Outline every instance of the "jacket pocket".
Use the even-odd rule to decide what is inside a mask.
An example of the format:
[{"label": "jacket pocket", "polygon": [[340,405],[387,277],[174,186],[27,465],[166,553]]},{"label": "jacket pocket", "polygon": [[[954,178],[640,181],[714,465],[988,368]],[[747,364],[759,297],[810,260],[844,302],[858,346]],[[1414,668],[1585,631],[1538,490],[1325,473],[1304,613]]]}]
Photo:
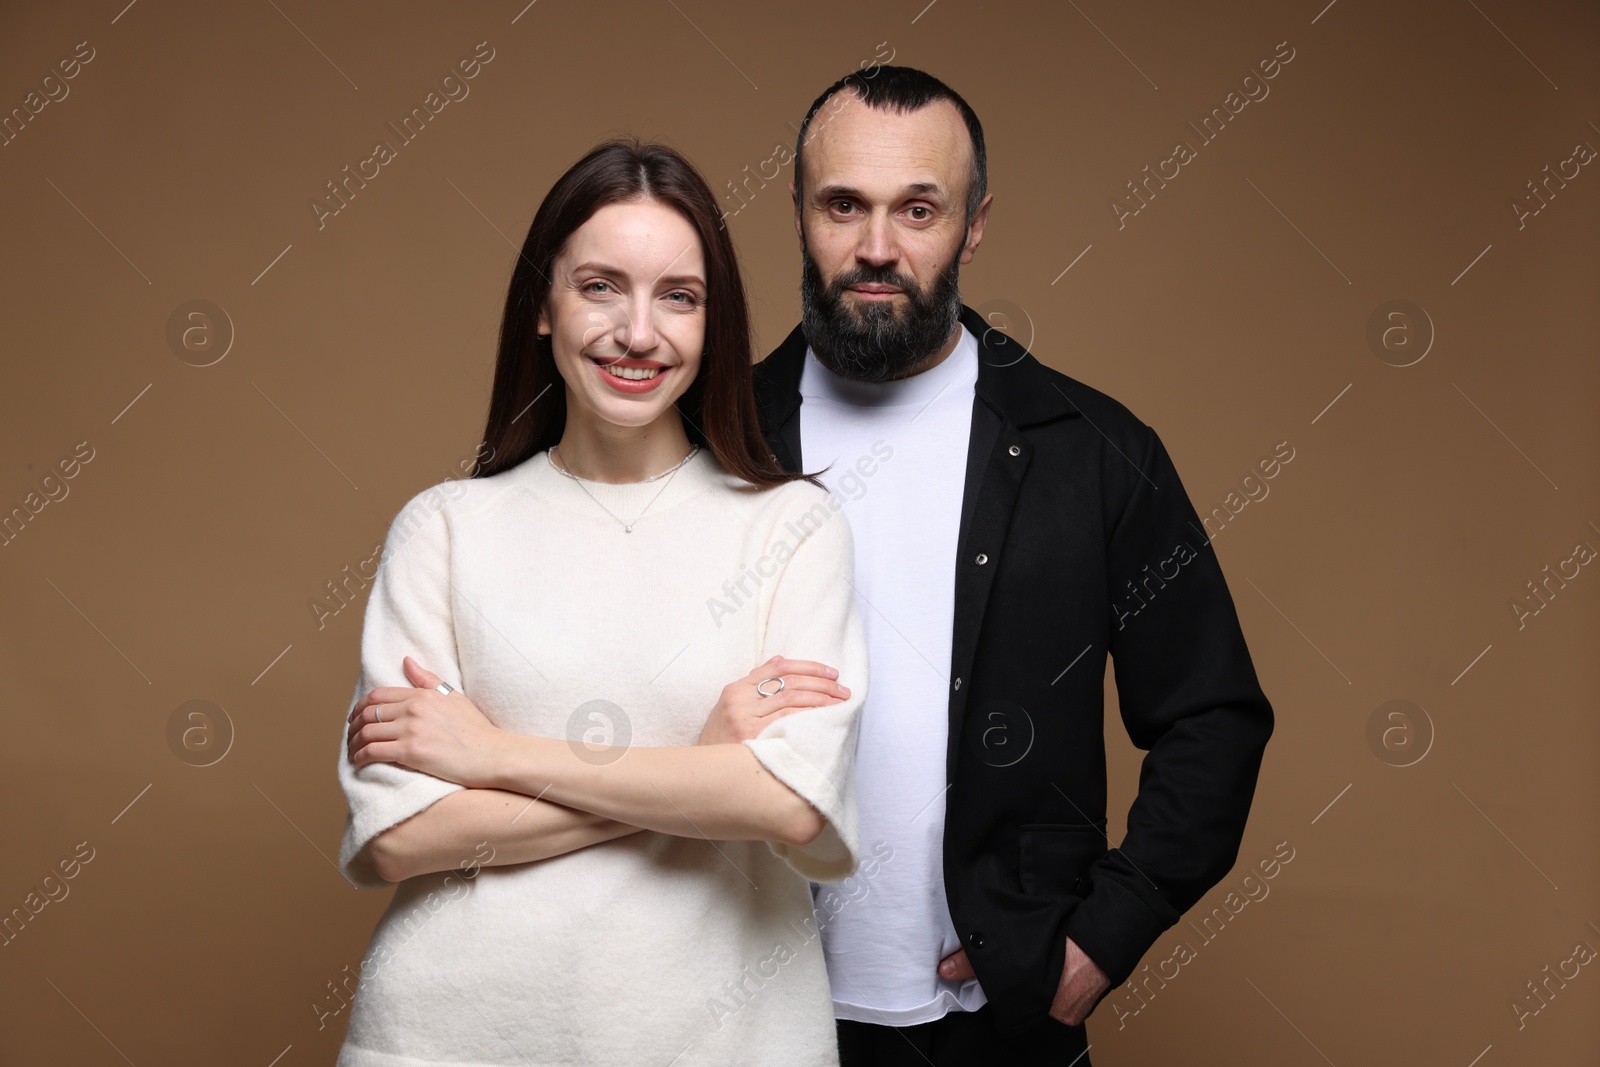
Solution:
[{"label": "jacket pocket", "polygon": [[1022,892],[1039,896],[1082,895],[1087,871],[1097,859],[1109,850],[1102,828],[1092,824],[1068,824],[1036,823],[1019,826],[1019,873]]}]

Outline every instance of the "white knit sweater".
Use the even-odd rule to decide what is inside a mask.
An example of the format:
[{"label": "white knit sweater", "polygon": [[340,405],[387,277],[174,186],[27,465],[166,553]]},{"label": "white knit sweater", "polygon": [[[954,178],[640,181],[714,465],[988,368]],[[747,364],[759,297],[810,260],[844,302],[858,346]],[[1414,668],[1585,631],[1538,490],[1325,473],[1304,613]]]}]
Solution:
[{"label": "white knit sweater", "polygon": [[[804,481],[761,492],[727,473],[704,447],[668,481],[579,484],[552,468],[544,451],[493,477],[444,483],[414,497],[392,523],[367,607],[355,699],[375,686],[407,686],[401,663],[406,654],[463,690],[496,725],[515,733],[646,746],[692,746],[723,687],[776,653],[836,666],[850,699],[784,716],[747,743],[767,769],[822,811],[829,825],[804,849],[755,841],[708,841],[645,831],[540,862],[425,875],[403,881],[371,939],[339,1067],[545,1067],[549,1065],[837,1065],[832,1003],[806,879],[835,882],[854,871],[859,852],[853,773],[858,716],[868,685],[866,644],[853,589],[853,539],[838,498]],[[385,885],[358,853],[373,837],[462,786],[391,764],[349,765],[341,724],[338,775],[350,807],[339,864],[359,886]],[[463,867],[489,854],[464,843]]]}]

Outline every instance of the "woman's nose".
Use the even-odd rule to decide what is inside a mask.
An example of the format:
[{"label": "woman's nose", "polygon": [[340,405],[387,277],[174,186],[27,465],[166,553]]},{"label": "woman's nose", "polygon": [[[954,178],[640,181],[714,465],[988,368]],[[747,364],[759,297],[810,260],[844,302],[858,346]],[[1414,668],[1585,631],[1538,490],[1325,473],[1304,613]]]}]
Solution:
[{"label": "woman's nose", "polygon": [[625,350],[623,354],[652,350],[657,344],[656,332],[653,320],[653,308],[648,305],[635,305],[630,306],[625,313],[620,314],[614,336],[617,344]]}]

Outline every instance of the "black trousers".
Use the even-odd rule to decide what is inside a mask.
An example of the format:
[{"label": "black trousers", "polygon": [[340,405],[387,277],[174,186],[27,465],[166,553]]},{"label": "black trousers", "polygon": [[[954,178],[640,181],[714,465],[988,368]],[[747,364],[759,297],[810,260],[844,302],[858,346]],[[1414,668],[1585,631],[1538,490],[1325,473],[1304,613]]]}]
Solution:
[{"label": "black trousers", "polygon": [[1003,1036],[995,1027],[988,1005],[974,1012],[952,1010],[938,1020],[902,1027],[836,1020],[841,1067],[986,1067],[1091,1067],[1085,1025],[1069,1027],[1050,1018],[1018,1036]]}]

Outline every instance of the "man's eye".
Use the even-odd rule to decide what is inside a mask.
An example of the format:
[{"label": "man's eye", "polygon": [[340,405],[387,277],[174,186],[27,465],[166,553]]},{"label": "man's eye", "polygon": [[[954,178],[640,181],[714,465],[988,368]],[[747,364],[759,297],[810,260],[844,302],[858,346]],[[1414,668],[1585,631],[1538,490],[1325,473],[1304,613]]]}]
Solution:
[{"label": "man's eye", "polygon": [[910,209],[915,221],[924,221],[932,216],[931,210],[925,206],[915,206]]},{"label": "man's eye", "polygon": [[854,205],[847,201],[834,201],[834,210],[839,213],[844,214],[850,213],[853,209]]}]

